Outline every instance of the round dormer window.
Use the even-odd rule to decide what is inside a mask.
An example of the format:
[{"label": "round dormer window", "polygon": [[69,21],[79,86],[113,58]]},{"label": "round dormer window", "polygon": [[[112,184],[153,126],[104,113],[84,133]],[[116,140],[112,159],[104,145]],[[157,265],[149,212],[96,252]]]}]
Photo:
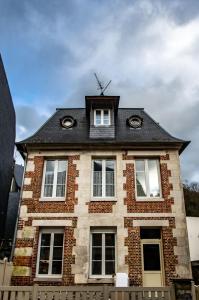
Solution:
[{"label": "round dormer window", "polygon": [[142,127],[143,119],[141,117],[137,116],[132,116],[127,120],[129,127],[130,125],[130,127],[135,129],[140,128]]},{"label": "round dormer window", "polygon": [[65,117],[61,119],[61,123],[62,127],[67,128],[67,129],[73,127],[75,123],[75,121],[72,117],[68,116],[65,116]]}]

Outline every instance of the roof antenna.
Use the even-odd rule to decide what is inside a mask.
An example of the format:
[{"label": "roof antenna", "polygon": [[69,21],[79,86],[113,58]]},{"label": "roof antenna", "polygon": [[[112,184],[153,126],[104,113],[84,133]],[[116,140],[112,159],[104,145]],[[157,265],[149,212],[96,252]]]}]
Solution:
[{"label": "roof antenna", "polygon": [[111,80],[104,86],[103,84],[98,78],[96,73],[94,73],[94,75],[97,81],[98,86],[98,90],[101,90],[100,96],[104,96],[104,93],[106,89],[107,89],[111,82]]}]

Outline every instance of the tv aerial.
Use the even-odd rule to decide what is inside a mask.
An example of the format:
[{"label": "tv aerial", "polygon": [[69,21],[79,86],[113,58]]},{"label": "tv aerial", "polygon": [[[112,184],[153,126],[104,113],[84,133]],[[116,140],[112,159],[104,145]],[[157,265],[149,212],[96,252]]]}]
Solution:
[{"label": "tv aerial", "polygon": [[96,73],[94,73],[94,75],[96,79],[98,86],[98,88],[97,89],[101,91],[100,96],[104,96],[104,93],[106,89],[107,89],[111,82],[111,80],[105,85],[100,81]]}]

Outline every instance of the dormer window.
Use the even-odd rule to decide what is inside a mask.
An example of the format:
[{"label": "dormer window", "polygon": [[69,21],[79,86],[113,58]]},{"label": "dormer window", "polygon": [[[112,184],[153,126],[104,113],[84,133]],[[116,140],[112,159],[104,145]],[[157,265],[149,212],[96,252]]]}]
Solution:
[{"label": "dormer window", "polygon": [[110,110],[108,109],[97,109],[95,110],[94,111],[94,125],[97,126],[109,126],[111,124],[110,117]]}]

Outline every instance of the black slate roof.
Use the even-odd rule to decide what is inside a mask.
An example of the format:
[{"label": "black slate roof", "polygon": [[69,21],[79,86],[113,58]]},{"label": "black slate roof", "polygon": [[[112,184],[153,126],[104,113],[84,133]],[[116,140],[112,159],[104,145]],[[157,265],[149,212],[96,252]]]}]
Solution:
[{"label": "black slate roof", "polygon": [[[89,138],[89,123],[88,116],[86,113],[86,109],[82,108],[76,108],[72,109],[58,109],[36,133],[30,137],[16,144],[19,151],[23,152],[25,148],[23,147],[44,145],[53,145],[57,144],[66,146],[69,145],[74,148],[78,145],[96,146],[101,144],[107,145],[111,144],[112,146],[123,145],[123,149],[128,145],[140,145],[150,144],[155,146],[159,144],[168,144],[172,147],[175,143],[181,153],[189,142],[173,137],[167,132],[157,123],[141,108],[119,108],[116,120],[115,139],[108,138],[104,139],[100,138],[92,139]],[[143,120],[142,128],[138,129],[130,128],[127,124],[126,120],[133,115],[139,115]],[[74,128],[66,129],[60,125],[60,120],[65,116],[72,116],[76,121]]]}]

